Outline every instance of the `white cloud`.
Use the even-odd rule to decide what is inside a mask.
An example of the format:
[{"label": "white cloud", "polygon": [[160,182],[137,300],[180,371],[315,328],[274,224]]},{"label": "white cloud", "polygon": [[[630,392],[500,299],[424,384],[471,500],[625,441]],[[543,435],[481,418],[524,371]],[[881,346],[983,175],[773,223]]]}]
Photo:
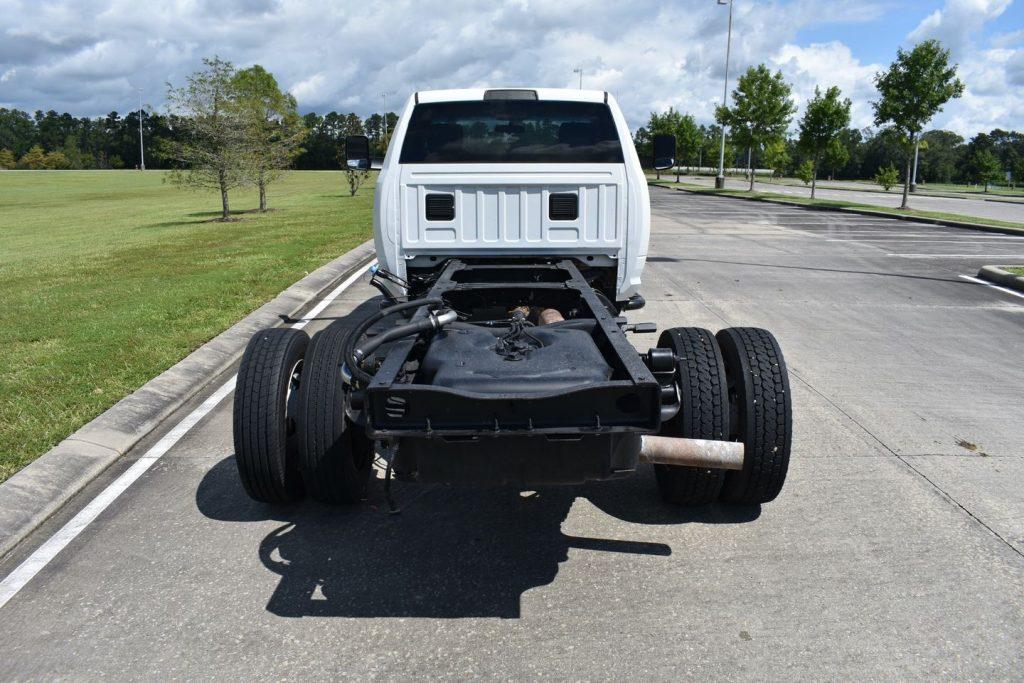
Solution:
[{"label": "white cloud", "polygon": [[[341,3],[329,0],[182,0],[147,4],[134,0],[0,1],[0,106],[65,110],[84,116],[136,107],[135,84],[144,86],[146,102],[161,107],[167,81],[180,86],[205,56],[218,55],[243,67],[260,62],[295,94],[303,111],[352,110],[365,115],[381,106],[379,91],[394,91],[391,108],[416,89],[489,85],[577,86],[576,66],[584,69],[584,87],[610,90],[618,97],[632,126],[641,125],[650,111],[674,106],[708,122],[721,97],[727,9],[710,0],[605,2],[590,0],[448,0],[440,2]],[[800,44],[799,31],[819,25],[876,21],[892,4],[879,1],[831,0],[823,12],[821,0],[745,0],[736,4],[730,87],[742,69],[762,61],[783,70],[800,102],[811,96],[815,85],[839,85],[853,100],[856,125],[870,123],[875,64],[862,64],[843,42]],[[957,120],[971,126],[985,112],[1008,112],[1003,128],[1024,125],[1012,95],[997,93],[1000,85],[1024,76],[1011,47],[997,79],[972,66],[989,58],[970,46],[976,28],[1000,14],[1010,0],[951,0],[916,31],[946,32],[970,24],[958,39],[964,47],[964,74],[977,104],[956,111]],[[988,18],[979,22],[969,16],[972,8]]]},{"label": "white cloud", "polygon": [[793,85],[796,102],[801,108],[813,95],[816,85],[823,90],[831,86],[838,86],[844,95],[852,100],[851,125],[860,128],[872,125],[873,117],[870,101],[878,97],[873,82],[874,75],[883,68],[877,64],[861,64],[846,45],[838,41],[822,44],[813,44],[806,47],[790,44],[784,45],[771,59],[773,67],[780,69]]},{"label": "white cloud", "polygon": [[[946,0],[944,6],[924,19],[907,37],[912,42],[935,38],[951,49],[953,57],[959,64],[958,75],[966,87],[963,97],[948,104],[934,122],[966,136],[997,127],[1018,129],[1023,125],[1024,101],[1020,88],[1024,83],[1024,49],[1014,47],[1024,39],[1024,31],[995,23],[1010,5],[1013,0]],[[1010,30],[992,36],[986,48],[978,46],[987,25]]]},{"label": "white cloud", "polygon": [[907,37],[914,43],[927,39],[939,39],[957,55],[969,46],[972,39],[986,23],[1000,16],[1010,5],[1013,0],[946,0],[945,6],[926,17]]}]

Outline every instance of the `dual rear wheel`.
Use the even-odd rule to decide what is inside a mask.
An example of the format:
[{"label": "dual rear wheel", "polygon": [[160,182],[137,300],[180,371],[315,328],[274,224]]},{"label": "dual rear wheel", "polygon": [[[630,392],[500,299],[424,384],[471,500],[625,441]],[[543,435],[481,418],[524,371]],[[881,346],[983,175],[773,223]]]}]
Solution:
[{"label": "dual rear wheel", "polygon": [[770,502],[780,493],[787,473],[791,445],[792,409],[788,375],[781,350],[773,335],[765,329],[745,328],[726,328],[715,335],[703,328],[676,328],[664,331],[659,340],[658,347],[671,349],[676,360],[680,409],[676,416],[663,424],[661,435],[701,439],[741,441],[745,448],[743,469],[736,471],[702,468],[655,465],[655,474],[662,497],[670,503],[692,506],[721,502],[740,505],[753,505]]},{"label": "dual rear wheel", "polygon": [[373,444],[346,416],[346,397],[340,377],[344,345],[349,330],[334,323],[310,339],[304,331],[285,328],[268,329],[253,336],[244,352],[238,372],[233,417],[236,464],[246,493],[257,501],[274,504],[297,501],[305,494],[318,501],[329,503],[353,503],[365,498],[374,455]]}]

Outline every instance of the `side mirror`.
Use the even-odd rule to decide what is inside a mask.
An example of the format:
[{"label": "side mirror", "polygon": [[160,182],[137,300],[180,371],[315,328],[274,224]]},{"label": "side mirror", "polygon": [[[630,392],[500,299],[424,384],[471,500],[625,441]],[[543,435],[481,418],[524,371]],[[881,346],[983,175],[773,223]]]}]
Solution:
[{"label": "side mirror", "polygon": [[361,170],[370,169],[371,165],[369,139],[363,135],[355,135],[345,137],[345,156],[346,166],[351,169],[357,169]]},{"label": "side mirror", "polygon": [[670,169],[675,166],[676,144],[676,139],[674,135],[655,135],[653,141],[653,168],[660,170]]}]

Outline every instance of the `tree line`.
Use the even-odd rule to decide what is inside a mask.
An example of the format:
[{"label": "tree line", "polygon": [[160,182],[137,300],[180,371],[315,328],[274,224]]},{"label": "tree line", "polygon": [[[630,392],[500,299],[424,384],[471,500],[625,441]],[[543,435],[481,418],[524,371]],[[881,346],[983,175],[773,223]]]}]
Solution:
[{"label": "tree line", "polygon": [[[872,103],[875,126],[858,130],[850,127],[851,102],[837,87],[817,88],[792,132],[796,108],[791,91],[781,72],[772,73],[764,64],[752,67],[740,76],[728,105],[716,108],[716,125],[698,125],[693,116],[673,110],[651,114],[646,126],[637,130],[634,140],[643,159],[649,157],[653,135],[674,134],[677,139],[677,158],[680,165],[717,168],[722,125],[727,129],[725,163],[726,168],[769,168],[777,175],[794,175],[810,185],[813,198],[817,178],[852,179],[875,178],[891,186],[903,179],[905,207],[916,155],[918,161],[917,180],[935,183],[976,183],[983,186],[1004,181],[1008,172],[1015,183],[1024,177],[1024,133],[999,129],[977,134],[969,140],[948,130],[924,130],[928,122],[951,100],[961,96],[965,87],[956,76],[957,66],[949,61],[950,52],[937,41],[927,40],[908,50],[899,49],[892,65],[874,78],[879,98]],[[748,173],[753,190],[754,172]]]},{"label": "tree line", "polygon": [[[0,168],[55,169],[128,169],[140,166],[139,131],[139,112],[134,111],[123,114],[113,111],[102,117],[76,117],[68,113],[38,110],[32,113],[16,109],[0,108]],[[335,170],[341,168],[337,149],[347,134],[367,134],[378,153],[383,143],[383,116],[377,113],[362,119],[355,112],[343,113],[331,111],[324,115],[309,113],[301,117],[309,133],[294,163],[295,168],[313,170]],[[181,128],[177,115],[146,111],[142,117],[146,168],[171,169],[175,162],[163,154],[163,141],[174,141],[179,137]],[[397,113],[388,112],[388,132],[392,130],[398,119]]]}]

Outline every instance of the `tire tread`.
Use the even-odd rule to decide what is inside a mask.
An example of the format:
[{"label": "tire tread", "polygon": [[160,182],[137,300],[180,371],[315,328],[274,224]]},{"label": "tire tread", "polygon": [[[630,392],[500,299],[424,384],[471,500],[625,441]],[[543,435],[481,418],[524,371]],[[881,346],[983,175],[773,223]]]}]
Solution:
[{"label": "tire tread", "polygon": [[[667,329],[659,340],[659,346],[672,348],[677,356],[681,405],[679,414],[664,424],[661,433],[670,436],[719,440],[728,436],[728,400],[723,361],[715,338],[706,328],[684,328]],[[680,505],[696,506],[713,503],[717,498],[724,480],[724,471],[719,469],[655,465],[655,471],[660,491],[664,500]]]},{"label": "tire tread", "polygon": [[740,420],[744,434],[735,434],[745,442],[746,453],[744,470],[727,474],[722,496],[724,501],[739,504],[762,504],[774,500],[780,493],[787,474],[791,447],[792,404],[787,370],[780,348],[772,333],[760,328],[739,327],[720,331],[718,338],[727,359],[734,353],[741,366],[736,371],[743,373],[749,392],[747,407],[753,420]]},{"label": "tire tread", "polygon": [[236,463],[243,486],[250,497],[265,503],[283,503],[295,500],[302,495],[296,474],[289,469],[287,458],[287,436],[283,402],[291,368],[301,358],[309,338],[301,331],[284,328],[274,328],[259,332],[251,339],[242,356],[237,377],[233,409],[233,433]]}]

